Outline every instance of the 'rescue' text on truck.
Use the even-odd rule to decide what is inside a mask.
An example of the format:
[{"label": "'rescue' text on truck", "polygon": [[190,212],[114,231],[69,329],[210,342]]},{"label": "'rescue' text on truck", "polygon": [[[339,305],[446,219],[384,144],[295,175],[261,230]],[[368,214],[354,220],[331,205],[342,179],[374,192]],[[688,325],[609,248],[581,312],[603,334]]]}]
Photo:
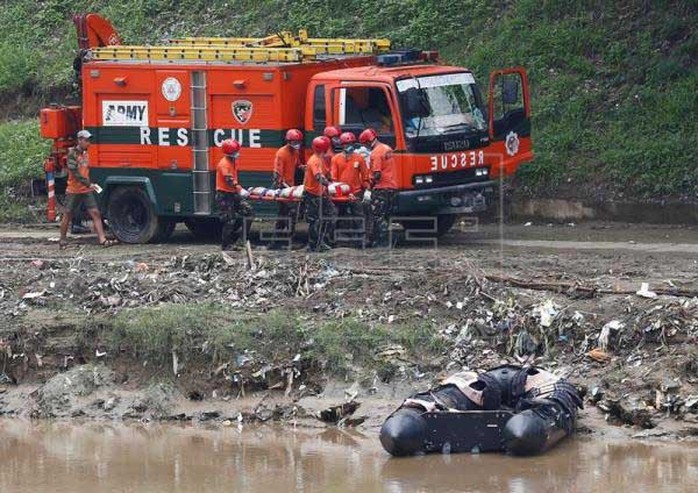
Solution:
[{"label": "'rescue' text on truck", "polygon": [[394,214],[409,223],[409,217],[436,217],[440,235],[450,229],[457,214],[475,214],[486,209],[496,178],[513,174],[521,164],[532,160],[528,83],[525,69],[515,68],[493,72],[489,82],[489,101],[485,102],[470,70],[438,64],[438,53],[411,50],[391,51],[389,40],[309,38],[305,30],[296,35],[286,32],[265,38],[176,38],[161,46],[126,46],[108,21],[96,14],[75,16],[80,50],[75,65],[81,93],[80,106],[53,105],[40,111],[41,135],[54,141],[45,165],[49,194],[49,219],[56,219],[55,194],[65,183],[67,149],[74,144],[75,132],[83,127],[93,134],[89,155],[92,180],[101,186],[100,205],[117,237],[123,242],[140,243],[165,240],[182,220],[196,234],[204,234],[218,227],[214,198],[215,163],[221,158],[220,143],[231,136],[243,145],[239,179],[247,186],[265,186],[270,183],[275,152],[288,128],[303,128],[308,142],[330,124],[358,134],[368,126],[377,129],[380,140],[394,147],[399,189]]}]

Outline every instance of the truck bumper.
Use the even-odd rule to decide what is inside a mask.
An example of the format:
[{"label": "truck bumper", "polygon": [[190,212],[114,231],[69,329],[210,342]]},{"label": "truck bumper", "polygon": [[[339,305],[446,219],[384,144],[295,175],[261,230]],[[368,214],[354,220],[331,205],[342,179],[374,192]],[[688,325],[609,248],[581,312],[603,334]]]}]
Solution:
[{"label": "truck bumper", "polygon": [[486,210],[493,194],[496,181],[490,181],[418,190],[403,191],[397,193],[397,213],[406,215],[423,214],[433,215],[452,214],[468,214],[482,212]]}]

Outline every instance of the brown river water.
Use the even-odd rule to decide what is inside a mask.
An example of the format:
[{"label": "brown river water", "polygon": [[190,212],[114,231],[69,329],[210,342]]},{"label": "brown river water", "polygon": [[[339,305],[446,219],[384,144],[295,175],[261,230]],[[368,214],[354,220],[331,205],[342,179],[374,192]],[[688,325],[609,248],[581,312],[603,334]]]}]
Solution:
[{"label": "brown river water", "polygon": [[452,454],[393,459],[382,450],[375,434],[333,429],[326,430],[282,428],[278,427],[204,428],[192,426],[52,423],[32,423],[15,420],[0,420],[0,492],[197,492],[387,492],[392,493],[415,492],[593,492],[616,493],[698,492],[698,445],[670,442],[606,441],[583,438],[568,440],[546,455],[533,458],[512,458],[500,455]]}]

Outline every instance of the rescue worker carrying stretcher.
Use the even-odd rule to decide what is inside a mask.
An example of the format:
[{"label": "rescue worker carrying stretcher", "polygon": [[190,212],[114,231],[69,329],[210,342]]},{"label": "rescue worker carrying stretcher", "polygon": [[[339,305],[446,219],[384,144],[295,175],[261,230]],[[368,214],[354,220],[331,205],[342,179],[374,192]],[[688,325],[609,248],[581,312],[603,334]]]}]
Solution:
[{"label": "rescue worker carrying stretcher", "polygon": [[309,236],[308,251],[326,251],[331,249],[330,244],[334,238],[334,226],[336,215],[336,210],[328,194],[327,187],[329,183],[329,170],[327,155],[331,144],[330,139],[324,136],[313,138],[312,145],[313,154],[308,160],[305,172],[304,187],[304,201],[306,209],[306,216],[309,227]]},{"label": "rescue worker carrying stretcher", "polygon": [[[301,159],[301,149],[304,136],[300,130],[294,128],[288,130],[285,136],[286,144],[277,151],[274,162],[274,168],[272,184],[272,188],[278,189],[291,187],[295,185],[295,178],[297,170],[302,168]],[[279,201],[278,206],[278,219],[275,226],[275,237],[279,239],[284,238],[291,239],[294,234],[299,211],[299,207],[298,203]],[[282,244],[275,242],[270,245],[271,248],[279,248]]]},{"label": "rescue worker carrying stretcher", "polygon": [[342,148],[342,152],[335,154],[331,160],[331,178],[333,182],[341,182],[349,185],[351,195],[357,199],[339,207],[339,216],[345,219],[340,223],[344,227],[348,227],[353,231],[366,230],[367,219],[367,204],[370,200],[370,178],[369,169],[363,157],[355,151],[357,140],[355,135],[350,132],[345,132],[340,135],[340,141]]},{"label": "rescue worker carrying stretcher", "polygon": [[[236,161],[239,156],[241,147],[240,143],[232,138],[223,141],[221,146],[224,156],[218,163],[216,171],[216,198],[221,220],[223,224],[221,239],[222,250],[229,250],[241,237],[242,243],[246,242],[253,216],[253,210],[246,198],[248,193],[239,183],[237,166]],[[242,235],[239,234],[242,228]]]},{"label": "rescue worker carrying stretcher", "polygon": [[329,139],[330,139],[331,145],[330,150],[327,152],[330,158],[336,154],[342,151],[342,145],[340,141],[340,136],[342,132],[340,128],[336,126],[328,126],[324,128],[323,135]]},{"label": "rescue worker carrying stretcher", "polygon": [[378,141],[376,131],[369,127],[361,133],[359,139],[360,143],[367,146],[371,150],[370,159],[372,176],[370,198],[372,222],[373,223],[371,239],[372,246],[384,247],[389,246],[389,239],[390,215],[394,207],[397,185],[395,164],[393,156],[393,149],[389,146]]}]

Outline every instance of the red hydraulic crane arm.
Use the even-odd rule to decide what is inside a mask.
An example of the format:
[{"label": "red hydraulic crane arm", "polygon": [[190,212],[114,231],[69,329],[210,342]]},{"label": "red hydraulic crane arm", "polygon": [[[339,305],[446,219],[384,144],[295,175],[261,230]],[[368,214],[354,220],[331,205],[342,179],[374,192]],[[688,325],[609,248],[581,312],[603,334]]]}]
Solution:
[{"label": "red hydraulic crane arm", "polygon": [[78,37],[78,45],[81,50],[87,50],[93,48],[105,46],[122,45],[122,40],[110,22],[99,15],[91,13],[92,14],[85,14],[75,15],[73,19],[76,26]]}]

